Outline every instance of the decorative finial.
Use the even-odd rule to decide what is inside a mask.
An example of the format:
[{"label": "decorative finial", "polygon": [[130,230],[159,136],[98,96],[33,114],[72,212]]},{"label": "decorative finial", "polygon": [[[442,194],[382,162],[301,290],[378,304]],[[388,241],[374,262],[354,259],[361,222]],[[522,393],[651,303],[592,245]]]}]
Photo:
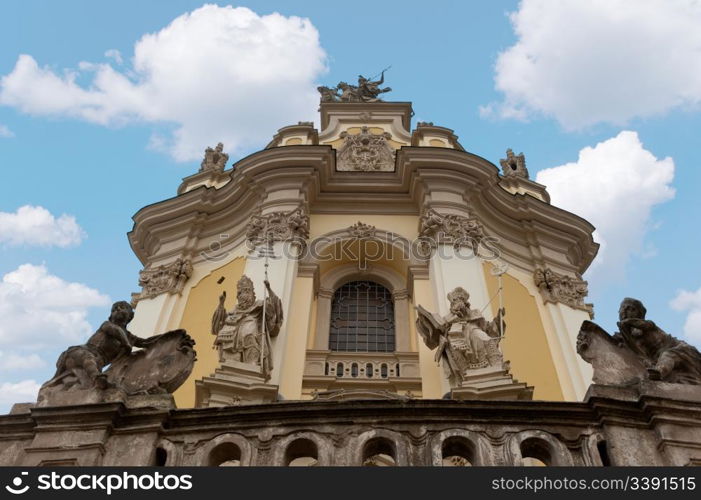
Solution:
[{"label": "decorative finial", "polygon": [[506,159],[500,159],[500,163],[505,177],[521,177],[527,179],[530,178],[526,166],[525,155],[522,153],[515,155],[510,147],[506,152]]}]

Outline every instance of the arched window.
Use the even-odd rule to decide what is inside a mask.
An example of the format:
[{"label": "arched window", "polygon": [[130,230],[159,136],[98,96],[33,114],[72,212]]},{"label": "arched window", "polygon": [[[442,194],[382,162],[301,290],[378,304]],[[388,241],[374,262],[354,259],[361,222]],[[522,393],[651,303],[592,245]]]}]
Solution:
[{"label": "arched window", "polygon": [[329,336],[329,350],[334,351],[371,352],[394,352],[395,346],[394,306],[391,294],[385,287],[377,283],[369,281],[352,281],[337,289],[333,297],[331,311],[331,322]]}]

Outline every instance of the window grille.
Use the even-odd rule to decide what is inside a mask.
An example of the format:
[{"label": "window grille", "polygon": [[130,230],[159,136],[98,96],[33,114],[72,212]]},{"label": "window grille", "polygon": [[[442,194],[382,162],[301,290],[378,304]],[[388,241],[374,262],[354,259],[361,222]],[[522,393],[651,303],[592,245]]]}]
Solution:
[{"label": "window grille", "polygon": [[393,300],[390,292],[383,286],[377,283],[369,281],[354,281],[345,284],[336,290],[332,301],[329,349],[333,351],[360,352],[395,352],[395,332]]}]

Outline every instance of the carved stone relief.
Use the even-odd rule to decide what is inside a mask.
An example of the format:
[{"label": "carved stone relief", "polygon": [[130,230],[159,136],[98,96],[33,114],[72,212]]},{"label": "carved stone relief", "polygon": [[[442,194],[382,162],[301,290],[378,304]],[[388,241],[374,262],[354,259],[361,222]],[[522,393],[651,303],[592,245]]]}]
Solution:
[{"label": "carved stone relief", "polygon": [[593,304],[584,303],[584,299],[588,293],[588,285],[587,281],[571,277],[557,273],[547,268],[543,269],[536,269],[534,276],[535,284],[539,289],[543,297],[545,302],[562,303],[576,309],[587,311],[593,316]]},{"label": "carved stone relief", "polygon": [[359,221],[355,224],[349,227],[348,231],[351,236],[358,239],[362,239],[371,238],[375,236],[376,232],[375,226],[370,225],[363,223]]},{"label": "carved stone relief", "polygon": [[457,247],[460,246],[471,246],[476,249],[484,236],[483,226],[476,218],[450,214],[441,214],[433,209],[429,209],[424,212],[420,219],[420,223],[419,236],[425,240],[429,240],[435,244],[452,244]]},{"label": "carved stone relief", "polygon": [[337,170],[342,171],[395,171],[395,151],[386,141],[392,137],[389,133],[377,134],[370,133],[368,127],[362,126],[360,134],[349,134],[344,131],[339,136],[345,140],[338,152]]},{"label": "carved stone relief", "polygon": [[138,294],[134,294],[132,299],[135,304],[139,300],[152,298],[166,292],[173,293],[181,293],[185,284],[192,274],[193,270],[191,260],[179,258],[171,264],[158,266],[152,269],[145,269],[140,272],[139,279],[139,285],[142,286],[142,292]]},{"label": "carved stone relief", "polygon": [[248,224],[246,232],[246,238],[254,247],[267,242],[295,240],[306,241],[309,235],[309,218],[301,208],[288,212],[279,211],[260,216],[256,215],[252,216]]}]

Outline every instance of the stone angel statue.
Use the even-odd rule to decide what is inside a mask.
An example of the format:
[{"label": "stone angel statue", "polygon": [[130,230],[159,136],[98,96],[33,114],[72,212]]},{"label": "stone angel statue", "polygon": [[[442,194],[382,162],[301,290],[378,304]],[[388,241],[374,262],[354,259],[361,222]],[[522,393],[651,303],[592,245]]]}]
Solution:
[{"label": "stone angel statue", "polygon": [[503,320],[505,309],[501,309],[494,321],[487,321],[478,310],[470,308],[469,293],[459,286],[449,293],[447,297],[450,303],[450,312],[443,317],[418,306],[416,323],[417,329],[429,349],[436,349],[435,360],[440,364],[442,359],[448,373],[451,387],[456,388],[460,386],[470,370],[492,367],[502,369],[504,364],[498,345],[505,326]]},{"label": "stone angel statue", "polygon": [[260,366],[265,381],[269,380],[273,367],[271,345],[271,339],[277,336],[283,321],[283,310],[281,301],[270,287],[270,283],[266,279],[267,298],[263,300],[256,300],[253,282],[244,274],[237,284],[237,304],[233,310],[227,311],[224,304],[226,299],[226,292],[222,293],[219,299],[219,304],[212,317],[212,334],[217,336],[213,345],[219,350],[220,363],[229,360]]}]

